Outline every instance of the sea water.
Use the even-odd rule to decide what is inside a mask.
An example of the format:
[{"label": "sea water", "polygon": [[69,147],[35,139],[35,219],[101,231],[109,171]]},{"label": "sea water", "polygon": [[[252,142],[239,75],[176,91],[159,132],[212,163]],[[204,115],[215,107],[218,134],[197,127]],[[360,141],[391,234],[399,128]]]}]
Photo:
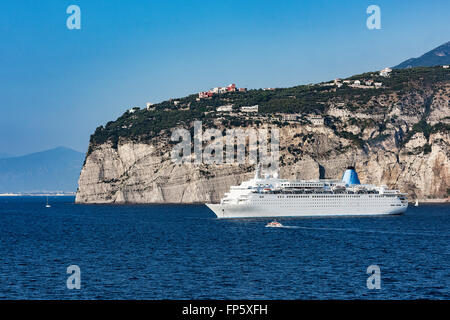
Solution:
[{"label": "sea water", "polygon": [[[287,228],[264,228],[271,219],[248,219],[218,220],[205,205],[74,205],[74,197],[49,197],[51,208],[45,208],[46,197],[0,197],[0,299],[450,299],[450,268],[450,206],[441,204],[412,206],[402,216],[276,219]],[[379,266],[380,289],[368,289],[368,266]],[[67,267],[78,266],[80,289],[68,289],[67,279],[73,275],[67,272]]]}]

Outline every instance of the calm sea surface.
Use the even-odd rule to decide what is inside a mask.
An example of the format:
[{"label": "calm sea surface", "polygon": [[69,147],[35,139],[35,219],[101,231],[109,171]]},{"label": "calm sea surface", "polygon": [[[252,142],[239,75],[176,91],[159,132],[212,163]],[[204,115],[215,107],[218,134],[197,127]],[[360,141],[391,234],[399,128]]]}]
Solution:
[{"label": "calm sea surface", "polygon": [[[50,197],[51,208],[45,208],[45,197],[0,197],[0,299],[298,299],[450,299],[450,205],[425,205],[409,208],[404,216],[352,218],[277,219],[289,228],[264,228],[268,220],[219,220],[204,206],[130,206],[74,205],[74,197]],[[69,290],[66,286],[67,275],[66,270],[69,265],[78,265],[81,270],[81,290]],[[367,269],[371,265],[378,265],[381,270],[381,290],[369,290],[366,285]]]}]

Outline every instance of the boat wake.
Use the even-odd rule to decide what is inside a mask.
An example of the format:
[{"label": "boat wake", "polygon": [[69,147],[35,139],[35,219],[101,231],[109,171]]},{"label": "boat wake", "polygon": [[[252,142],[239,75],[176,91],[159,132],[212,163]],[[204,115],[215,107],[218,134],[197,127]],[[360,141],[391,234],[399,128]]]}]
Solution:
[{"label": "boat wake", "polygon": [[334,228],[318,227],[314,227],[292,226],[283,226],[279,228],[298,229],[315,230],[336,231],[354,232],[365,233],[375,233],[384,234],[401,235],[422,236],[431,236],[435,237],[436,235],[437,234],[425,233],[401,232],[384,231],[380,230],[366,230],[362,229],[340,228]]}]

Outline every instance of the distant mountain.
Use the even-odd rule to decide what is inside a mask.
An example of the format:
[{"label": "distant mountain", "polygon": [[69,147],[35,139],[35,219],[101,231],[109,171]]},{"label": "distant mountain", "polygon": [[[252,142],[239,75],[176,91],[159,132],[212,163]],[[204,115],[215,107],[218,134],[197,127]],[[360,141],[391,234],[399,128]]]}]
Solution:
[{"label": "distant mountain", "polygon": [[62,147],[23,156],[0,159],[0,193],[37,192],[50,192],[55,191],[74,192],[77,188],[77,182],[84,159],[85,155],[74,150]]},{"label": "distant mountain", "polygon": [[0,152],[0,159],[11,157],[12,156],[7,153],[1,152]]},{"label": "distant mountain", "polygon": [[450,65],[450,41],[432,50],[417,58],[411,58],[392,68],[398,69],[411,68],[413,67],[424,66]]}]

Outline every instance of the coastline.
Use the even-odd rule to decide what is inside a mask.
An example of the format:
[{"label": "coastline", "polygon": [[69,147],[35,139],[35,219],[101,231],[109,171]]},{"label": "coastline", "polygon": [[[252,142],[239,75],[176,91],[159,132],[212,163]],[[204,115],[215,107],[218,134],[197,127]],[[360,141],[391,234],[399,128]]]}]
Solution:
[{"label": "coastline", "polygon": [[[419,204],[422,203],[431,204],[435,203],[437,204],[450,203],[450,197],[446,198],[434,199],[418,199]],[[412,201],[409,203],[413,203]]]},{"label": "coastline", "polygon": [[[75,201],[76,204],[87,204],[85,205],[94,204],[92,205],[99,204],[122,205],[204,205],[208,202],[191,202],[187,203],[173,202],[150,202],[146,203],[142,202],[125,202],[115,203],[93,202],[79,202]],[[69,192],[65,193],[60,192],[58,193],[0,193],[0,197],[35,197],[50,196],[54,197],[56,196],[60,197],[67,196],[76,196],[76,192],[70,193]],[[445,198],[423,199],[418,198],[419,204],[443,204],[450,203],[450,197]],[[416,199],[410,199],[409,205],[413,205]]]},{"label": "coastline", "polygon": [[[208,202],[188,202],[184,203],[180,202],[147,202],[149,203],[143,202],[119,202],[115,203],[105,202],[79,202],[75,201],[74,204],[85,205],[101,205],[122,206],[133,205],[190,205],[194,206],[199,205],[206,205]],[[450,204],[450,198],[446,198],[442,199],[440,198],[438,199],[419,199],[419,204]],[[409,201],[409,206],[413,206],[415,201],[414,200]]]}]

